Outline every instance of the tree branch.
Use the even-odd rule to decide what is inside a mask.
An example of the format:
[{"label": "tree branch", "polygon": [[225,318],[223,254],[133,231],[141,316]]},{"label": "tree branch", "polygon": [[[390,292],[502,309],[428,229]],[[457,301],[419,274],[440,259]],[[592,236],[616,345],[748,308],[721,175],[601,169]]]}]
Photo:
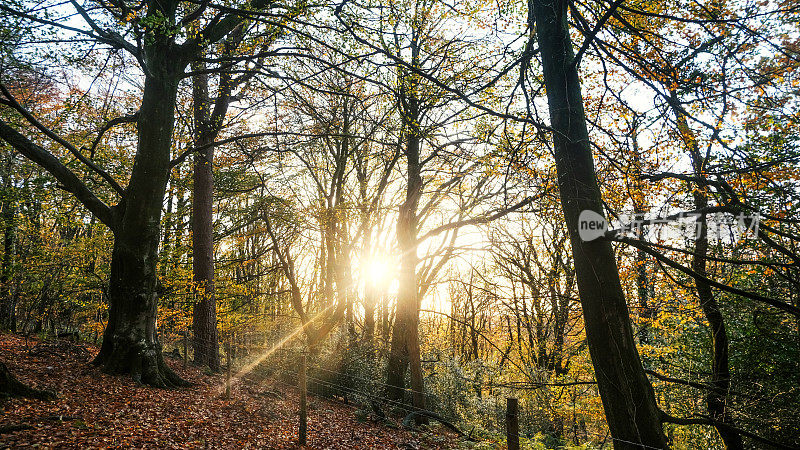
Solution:
[{"label": "tree branch", "polygon": [[19,104],[4,84],[0,83],[0,90],[8,100],[8,104],[22,115],[27,121],[33,125],[48,137],[64,147],[78,159],[82,163],[98,174],[121,196],[124,194],[124,190],[111,176],[88,159],[75,147],[38,121],[29,111]]},{"label": "tree branch", "polygon": [[604,25],[614,13],[618,7],[622,4],[624,0],[616,0],[609,8],[601,18],[590,33],[585,39],[582,45],[573,60],[573,65],[577,68],[580,64],[583,55]]},{"label": "tree branch", "polygon": [[458,221],[439,226],[427,232],[418,239],[418,242],[420,242],[437,235],[448,230],[465,226],[482,224],[491,222],[504,216],[520,209],[530,204],[542,196],[537,196],[535,197],[528,197],[516,204],[490,215],[486,215]]},{"label": "tree branch", "polygon": [[133,123],[137,121],[139,116],[138,112],[132,114],[115,118],[110,120],[103,125],[100,130],[90,149],[90,158],[94,158],[96,148],[101,140],[104,134],[109,130],[115,126],[122,124],[129,123]]},{"label": "tree branch", "polygon": [[108,30],[104,30],[92,20],[87,11],[74,0],[70,0],[71,3],[84,20],[94,31],[97,35],[98,39],[110,45],[115,48],[124,49],[128,51],[138,59],[140,52],[134,45],[126,41],[120,34]]},{"label": "tree branch", "polygon": [[756,441],[767,444],[776,448],[792,450],[798,448],[796,447],[780,443],[730,425],[726,423],[715,420],[709,417],[702,416],[687,418],[683,418],[672,416],[663,411],[660,411],[662,422],[680,425],[708,425],[729,430],[740,434]]},{"label": "tree branch", "polygon": [[641,250],[667,265],[684,273],[696,279],[707,283],[723,291],[768,304],[775,307],[796,317],[800,317],[800,308],[782,301],[750,292],[727,285],[701,275],[689,268],[684,266],[654,250],[640,241],[622,237],[608,238],[615,241],[627,244]]},{"label": "tree branch", "polygon": [[71,171],[54,156],[43,148],[35,144],[0,119],[0,137],[24,156],[43,168],[51,174],[88,209],[102,222],[113,230],[115,228],[112,209],[101,200]]}]

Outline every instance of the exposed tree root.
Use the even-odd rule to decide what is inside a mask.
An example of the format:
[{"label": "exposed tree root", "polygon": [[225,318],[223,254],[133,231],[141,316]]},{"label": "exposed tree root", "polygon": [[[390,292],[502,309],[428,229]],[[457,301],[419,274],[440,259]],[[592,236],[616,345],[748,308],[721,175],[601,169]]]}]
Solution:
[{"label": "exposed tree root", "polygon": [[18,431],[22,431],[32,429],[34,428],[30,425],[26,424],[12,424],[8,425],[0,426],[0,434],[8,433]]},{"label": "exposed tree root", "polygon": [[384,421],[387,417],[380,405],[376,400],[371,400],[370,402],[373,412],[375,416]]},{"label": "exposed tree root", "polygon": [[138,342],[131,345],[118,344],[109,346],[104,345],[101,351],[95,359],[94,364],[100,367],[103,372],[116,375],[129,374],[136,383],[166,389],[184,387],[192,384],[178,376],[165,362],[158,344],[146,344],[142,342]]},{"label": "exposed tree root", "polygon": [[11,373],[3,362],[0,362],[0,396],[23,397],[47,401],[55,400],[57,396],[54,392],[32,388],[18,381]]},{"label": "exposed tree root", "polygon": [[414,429],[415,420],[416,416],[420,416],[438,421],[443,425],[463,438],[470,440],[474,440],[471,435],[466,434],[453,424],[441,416],[433,412],[424,410],[410,412],[403,420],[403,426],[410,429]]}]

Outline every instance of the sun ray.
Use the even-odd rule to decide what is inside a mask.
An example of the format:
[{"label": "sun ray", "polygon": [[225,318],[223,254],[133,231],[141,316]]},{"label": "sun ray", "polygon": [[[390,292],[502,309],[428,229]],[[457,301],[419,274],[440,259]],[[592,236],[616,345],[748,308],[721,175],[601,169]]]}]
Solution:
[{"label": "sun ray", "polygon": [[[238,379],[248,374],[253,370],[267,358],[303,331],[310,325],[322,316],[326,312],[334,306],[329,304],[329,306],[320,311],[313,317],[304,324],[298,327],[290,333],[282,338],[280,341],[261,354],[255,359],[236,372],[231,378],[231,385]],[[225,390],[226,382],[223,382],[218,389],[218,394],[222,394]]]}]

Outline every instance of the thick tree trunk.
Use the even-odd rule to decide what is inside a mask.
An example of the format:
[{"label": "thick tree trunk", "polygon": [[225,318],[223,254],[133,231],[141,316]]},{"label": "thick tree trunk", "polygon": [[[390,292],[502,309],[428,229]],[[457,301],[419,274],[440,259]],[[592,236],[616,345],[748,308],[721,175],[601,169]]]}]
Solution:
[{"label": "thick tree trunk", "polygon": [[109,290],[109,319],[104,335],[100,352],[95,360],[95,364],[100,365],[105,372],[113,374],[129,374],[138,382],[159,387],[174,387],[184,384],[164,363],[156,330],[157,298],[155,290],[155,264],[148,261],[156,255],[155,249],[157,245],[125,242],[117,237],[112,254],[111,275]]},{"label": "thick tree trunk", "polygon": [[216,310],[214,275],[213,220],[213,185],[212,166],[213,150],[210,148],[195,155],[192,212],[193,276],[198,301],[195,305],[193,313],[194,349],[194,360],[196,364],[208,366],[211,370],[218,371],[220,364]]},{"label": "thick tree trunk", "polygon": [[[214,274],[213,200],[214,183],[213,176],[213,145],[194,154],[192,218],[193,279],[195,293],[198,300],[194,307],[193,316],[193,347],[195,364],[207,366],[214,371],[219,371],[220,362],[217,325]],[[202,74],[193,77],[194,112],[196,132],[195,146],[199,147],[213,143],[217,133],[216,124],[209,123],[211,106],[208,91],[208,75]],[[201,63],[195,63],[192,67],[194,71],[206,69]]]},{"label": "thick tree trunk", "polygon": [[600,239],[588,242],[580,240],[578,219],[581,211],[590,210],[602,215],[601,197],[594,168],[578,74],[569,33],[567,18],[567,3],[559,0],[533,0],[530,4],[534,11],[528,15],[536,21],[529,26],[536,31],[540,50],[551,121],[560,196],[574,257],[576,278],[584,316],[586,336],[607,421],[616,448],[640,448],[644,445],[656,448],[666,447],[660,416],[651,385],[646,377],[635,344],[627,307],[610,241]]},{"label": "thick tree trunk", "polygon": [[[418,209],[423,187],[421,174],[422,166],[420,159],[421,147],[421,134],[420,125],[423,115],[419,98],[419,84],[415,77],[403,75],[402,69],[400,74],[401,82],[401,90],[399,100],[404,129],[406,134],[406,145],[404,151],[407,162],[407,174],[406,199],[400,206],[398,213],[397,232],[398,247],[401,253],[401,265],[399,279],[399,286],[391,348],[387,368],[388,397],[398,401],[402,398],[406,368],[411,367],[411,377],[412,399],[414,407],[421,410],[425,409],[424,387],[419,340],[419,317],[420,299],[416,268],[419,261],[417,254],[417,233],[419,224]],[[411,67],[420,67],[420,51],[416,33],[412,33],[411,43]],[[420,415],[417,423],[425,420]]]},{"label": "thick tree trunk", "polygon": [[[392,330],[390,351],[387,363],[387,397],[394,401],[402,401],[404,397],[405,379],[408,363],[408,353],[406,343],[407,329],[409,325],[408,312],[408,302],[417,303],[415,298],[410,299],[407,286],[409,282],[405,260],[405,249],[401,244],[400,249],[403,254],[399,284],[399,290],[396,304],[395,321]],[[404,216],[405,202],[400,209],[400,217],[398,221],[398,240],[402,239],[399,233]]]},{"label": "thick tree trunk", "polygon": [[157,298],[157,267],[161,211],[170,169],[170,151],[179,74],[175,64],[164,61],[159,67],[174,69],[146,78],[138,123],[138,147],[131,176],[123,203],[114,208],[114,245],[112,256],[109,290],[109,321],[105,331],[101,349],[94,362],[106,372],[117,374],[128,373],[138,382],[160,387],[171,387],[185,384],[164,362],[156,330]]},{"label": "thick tree trunk", "polygon": [[[148,0],[146,37],[138,48],[126,43],[118,44],[136,54],[145,75],[142,101],[137,117],[138,144],[129,182],[124,190],[112,180],[108,180],[122,198],[119,204],[111,209],[100,199],[71,171],[53,155],[29,140],[0,120],[0,136],[22,154],[47,170],[72,194],[113,231],[115,237],[108,294],[109,308],[109,321],[104,334],[103,345],[94,362],[110,373],[128,373],[138,381],[156,386],[167,387],[185,383],[164,364],[156,326],[157,292],[158,277],[156,271],[162,206],[172,163],[170,159],[178,85],[189,62],[197,58],[203,47],[215,43],[242,26],[243,19],[233,13],[207,27],[201,39],[185,38],[180,45],[176,41],[175,23],[179,2],[175,0]],[[260,9],[268,5],[264,1],[254,0],[250,5]],[[97,32],[112,40],[123,39],[110,32]]]}]

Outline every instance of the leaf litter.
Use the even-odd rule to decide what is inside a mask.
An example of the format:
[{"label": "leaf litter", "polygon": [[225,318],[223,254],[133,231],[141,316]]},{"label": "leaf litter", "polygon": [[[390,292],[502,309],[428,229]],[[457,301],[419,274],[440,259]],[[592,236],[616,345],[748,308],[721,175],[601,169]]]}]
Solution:
[{"label": "leaf litter", "polygon": [[[208,374],[191,365],[184,368],[182,362],[165,356],[167,363],[183,378],[193,383],[191,387],[173,390],[164,390],[137,385],[130,377],[106,375],[90,363],[98,348],[64,341],[45,342],[9,334],[0,334],[0,357],[20,381],[34,387],[56,391],[60,398],[52,402],[15,398],[0,400],[0,430],[13,427],[19,430],[0,433],[0,448],[178,448],[183,449],[232,448],[298,449],[297,440],[299,395],[296,388],[274,380],[248,375],[233,385],[231,400],[223,397],[219,388],[224,382],[224,374]],[[374,422],[357,420],[356,406],[309,395],[308,449],[403,449],[458,448],[458,437],[440,430],[418,432]]]}]

